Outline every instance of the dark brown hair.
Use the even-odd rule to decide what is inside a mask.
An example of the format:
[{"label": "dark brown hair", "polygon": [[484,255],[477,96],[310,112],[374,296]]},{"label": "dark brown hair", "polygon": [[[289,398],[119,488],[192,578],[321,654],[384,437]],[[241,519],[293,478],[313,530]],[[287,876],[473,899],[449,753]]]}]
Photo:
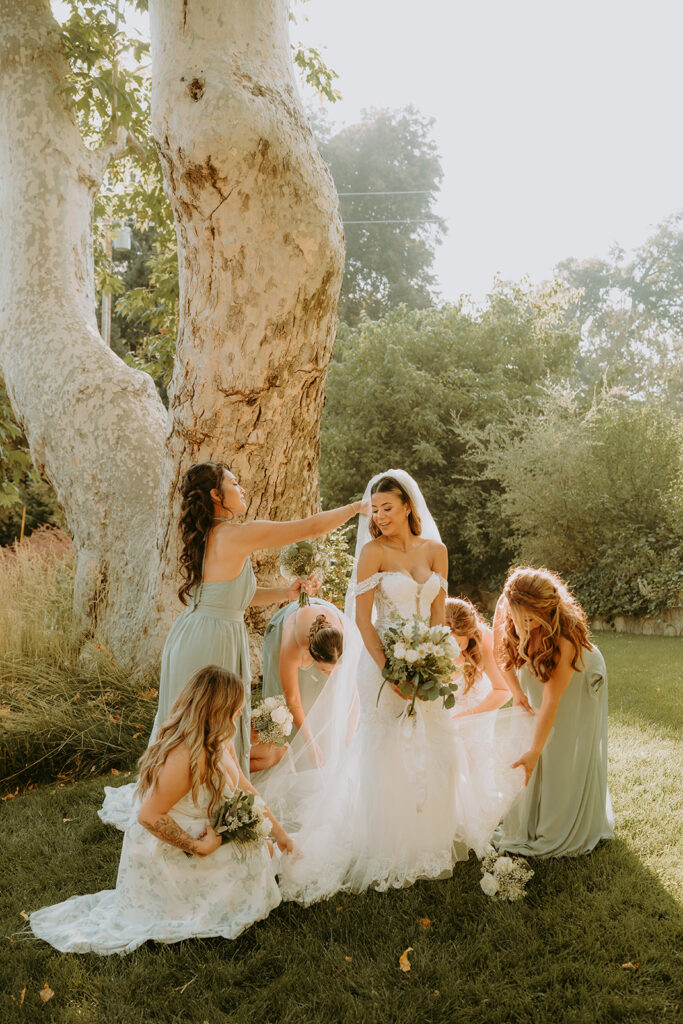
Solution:
[{"label": "dark brown hair", "polygon": [[465,681],[464,693],[468,692],[474,684],[483,674],[481,667],[482,655],[482,644],[481,621],[474,605],[465,598],[447,598],[445,605],[445,621],[453,635],[468,636],[467,646],[462,652],[465,662],[463,669]]},{"label": "dark brown hair", "polygon": [[147,749],[139,761],[139,780],[136,792],[141,796],[153,788],[169,754],[183,742],[188,746],[190,755],[191,790],[194,803],[198,806],[201,780],[200,765],[203,761],[204,781],[210,793],[209,817],[219,808],[226,782],[223,760],[223,750],[226,742],[235,735],[236,727],[233,718],[246,699],[242,680],[232,672],[215,665],[209,665],[200,669],[189,679],[172,705],[168,719],[162,724],[155,741]]},{"label": "dark brown hair", "polygon": [[[395,493],[403,502],[409,506],[408,522],[412,534],[418,536],[422,533],[422,523],[409,494],[401,484],[394,478],[390,476],[384,476],[371,488],[371,495],[382,493]],[[371,516],[369,526],[369,531],[374,540],[383,535]]]},{"label": "dark brown hair", "polygon": [[343,635],[341,631],[329,623],[324,614],[317,616],[310,628],[308,635],[308,646],[309,652],[315,661],[333,665],[341,658],[343,647]]},{"label": "dark brown hair", "polygon": [[182,502],[179,526],[183,548],[180,557],[180,574],[184,579],[178,591],[179,600],[186,605],[189,592],[201,582],[203,558],[207,536],[212,524],[214,508],[210,492],[214,487],[220,492],[226,466],[221,462],[206,462],[192,466],[186,473],[181,484]]}]

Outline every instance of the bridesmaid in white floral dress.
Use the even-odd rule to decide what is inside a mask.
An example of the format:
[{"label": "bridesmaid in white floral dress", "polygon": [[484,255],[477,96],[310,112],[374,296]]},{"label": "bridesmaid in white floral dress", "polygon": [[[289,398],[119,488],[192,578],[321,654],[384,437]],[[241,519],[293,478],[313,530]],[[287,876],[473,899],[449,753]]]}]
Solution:
[{"label": "bridesmaid in white floral dress", "polygon": [[[234,674],[212,665],[198,671],[183,688],[157,738],[141,758],[139,791],[143,799],[137,819],[126,829],[115,889],[73,898],[33,913],[29,922],[34,933],[63,952],[128,953],[150,938],[167,944],[194,936],[235,938],[252,923],[267,916],[281,901],[271,860],[270,840],[239,849],[233,841],[223,844],[209,822],[226,795],[239,789],[256,793],[239,767],[232,741],[244,701],[244,686]],[[292,841],[265,807],[272,824],[272,834],[281,850],[292,851]]]}]

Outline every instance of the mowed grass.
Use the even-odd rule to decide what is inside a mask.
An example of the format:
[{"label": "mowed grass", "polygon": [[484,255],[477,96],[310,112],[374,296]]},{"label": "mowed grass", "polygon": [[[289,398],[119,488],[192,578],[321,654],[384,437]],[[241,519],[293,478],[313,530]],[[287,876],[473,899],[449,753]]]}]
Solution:
[{"label": "mowed grass", "polygon": [[[480,870],[475,859],[458,866],[451,880],[420,883],[407,890],[339,897],[309,909],[284,904],[236,941],[190,940],[171,947],[149,944],[128,956],[63,955],[31,937],[20,914],[68,896],[114,886],[121,838],[95,816],[107,777],[71,784],[45,786],[3,802],[0,871],[0,1021],[4,1024],[23,1021],[209,1024],[281,1024],[315,1022],[486,1024],[606,1024],[680,1021],[683,1011],[681,984],[681,790],[683,699],[683,640],[603,635],[597,637],[610,672],[610,786],[617,819],[617,838],[581,859],[536,863],[526,900],[509,906],[491,902],[479,889]],[[410,946],[410,973],[399,970],[399,956]],[[39,994],[46,982],[55,995],[44,1003]]]}]

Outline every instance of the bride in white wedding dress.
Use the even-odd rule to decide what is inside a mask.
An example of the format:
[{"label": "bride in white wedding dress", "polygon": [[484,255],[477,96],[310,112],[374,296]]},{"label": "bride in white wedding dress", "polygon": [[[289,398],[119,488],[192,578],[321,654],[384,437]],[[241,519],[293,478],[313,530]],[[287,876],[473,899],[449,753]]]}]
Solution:
[{"label": "bride in white wedding dress", "polygon": [[371,887],[381,890],[413,884],[419,878],[448,877],[458,859],[466,859],[470,848],[482,853],[497,823],[524,787],[523,771],[508,768],[527,747],[534,720],[519,708],[479,716],[475,725],[471,717],[456,722],[440,701],[416,702],[414,716],[406,716],[407,703],[389,683],[381,688],[385,657],[381,637],[392,616],[407,617],[417,614],[434,625],[443,623],[448,555],[416,482],[402,470],[390,470],[370,480],[364,499],[372,502],[372,518],[361,517],[353,574],[346,601],[346,618],[357,621],[364,643],[358,659],[347,648],[335,684],[337,706],[350,716],[354,698],[360,709],[360,723],[350,741],[347,723],[338,721],[335,732],[348,738],[317,773],[307,772],[306,799],[302,800],[296,774],[288,776],[285,762],[257,785],[290,830],[302,857],[282,857],[278,872],[283,898],[307,904],[342,890],[359,892]]}]

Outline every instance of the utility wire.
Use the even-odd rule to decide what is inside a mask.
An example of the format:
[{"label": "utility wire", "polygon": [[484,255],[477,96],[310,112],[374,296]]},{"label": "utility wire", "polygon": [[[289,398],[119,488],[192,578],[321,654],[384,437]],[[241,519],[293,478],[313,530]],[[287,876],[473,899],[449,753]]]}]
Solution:
[{"label": "utility wire", "polygon": [[429,190],[412,190],[390,191],[355,192],[338,193],[339,196],[361,196],[384,195],[405,195],[430,194],[435,190],[431,189]]}]

